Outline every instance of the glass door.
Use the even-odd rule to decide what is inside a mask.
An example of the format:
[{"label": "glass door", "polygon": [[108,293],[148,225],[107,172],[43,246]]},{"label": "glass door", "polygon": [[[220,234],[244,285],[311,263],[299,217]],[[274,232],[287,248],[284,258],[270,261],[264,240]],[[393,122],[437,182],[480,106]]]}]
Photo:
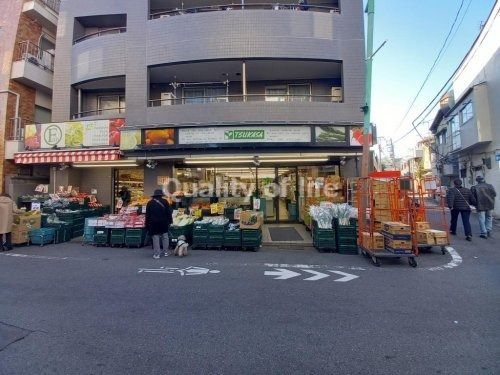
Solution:
[{"label": "glass door", "polygon": [[278,215],[278,221],[293,222],[298,221],[298,206],[297,201],[298,197],[297,174],[297,167],[288,167],[286,168],[277,168],[276,173],[277,177],[276,181],[279,188],[279,194],[275,199],[276,208]]},{"label": "glass door", "polygon": [[279,193],[279,188],[276,183],[276,167],[270,167],[268,168],[257,168],[257,195],[259,210],[263,212],[265,222],[274,222],[278,221],[278,213],[276,207],[276,197]]}]

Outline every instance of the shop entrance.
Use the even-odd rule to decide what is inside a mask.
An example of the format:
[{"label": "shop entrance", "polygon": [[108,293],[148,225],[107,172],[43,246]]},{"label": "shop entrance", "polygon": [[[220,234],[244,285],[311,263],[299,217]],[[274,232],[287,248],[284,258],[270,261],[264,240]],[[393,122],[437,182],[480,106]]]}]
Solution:
[{"label": "shop entrance", "polygon": [[260,209],[264,214],[265,221],[268,223],[285,222],[294,222],[298,221],[298,207],[297,203],[298,197],[298,188],[297,167],[288,167],[284,168],[274,167],[266,167],[264,168],[257,168],[257,189],[260,200]]}]

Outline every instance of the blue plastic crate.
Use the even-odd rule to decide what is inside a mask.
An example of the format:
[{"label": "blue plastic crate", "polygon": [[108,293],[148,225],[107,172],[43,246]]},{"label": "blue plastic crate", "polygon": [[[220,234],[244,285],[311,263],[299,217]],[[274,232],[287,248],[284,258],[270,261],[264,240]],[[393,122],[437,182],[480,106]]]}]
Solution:
[{"label": "blue plastic crate", "polygon": [[32,244],[44,246],[45,244],[54,243],[55,240],[56,228],[40,228],[42,229],[38,229],[30,231],[29,235],[30,243]]}]

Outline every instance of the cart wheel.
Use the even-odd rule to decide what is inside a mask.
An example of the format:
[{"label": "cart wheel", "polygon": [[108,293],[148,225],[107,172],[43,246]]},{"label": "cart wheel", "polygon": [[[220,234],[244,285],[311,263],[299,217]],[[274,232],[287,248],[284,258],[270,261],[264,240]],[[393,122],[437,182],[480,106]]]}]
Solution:
[{"label": "cart wheel", "polygon": [[366,251],[362,250],[361,249],[362,254],[364,257],[368,257],[368,255]]},{"label": "cart wheel", "polygon": [[411,257],[407,259],[409,260],[408,261],[410,266],[415,268],[416,266],[417,268],[417,260],[416,262],[415,258]]},{"label": "cart wheel", "polygon": [[446,250],[445,246],[442,246],[441,249],[442,255],[445,255],[446,254]]},{"label": "cart wheel", "polygon": [[376,267],[380,267],[380,262],[378,258],[374,256],[371,257],[373,263]]}]

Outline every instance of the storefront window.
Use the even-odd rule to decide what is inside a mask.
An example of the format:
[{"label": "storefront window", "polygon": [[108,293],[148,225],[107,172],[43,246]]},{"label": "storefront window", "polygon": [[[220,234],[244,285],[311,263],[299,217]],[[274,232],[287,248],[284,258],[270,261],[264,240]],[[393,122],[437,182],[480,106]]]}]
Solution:
[{"label": "storefront window", "polygon": [[144,197],[144,169],[120,169],[116,171],[115,180],[115,208],[119,198],[119,192],[122,187],[126,187],[130,191],[131,195],[131,204],[145,204],[147,201],[147,197]]}]

